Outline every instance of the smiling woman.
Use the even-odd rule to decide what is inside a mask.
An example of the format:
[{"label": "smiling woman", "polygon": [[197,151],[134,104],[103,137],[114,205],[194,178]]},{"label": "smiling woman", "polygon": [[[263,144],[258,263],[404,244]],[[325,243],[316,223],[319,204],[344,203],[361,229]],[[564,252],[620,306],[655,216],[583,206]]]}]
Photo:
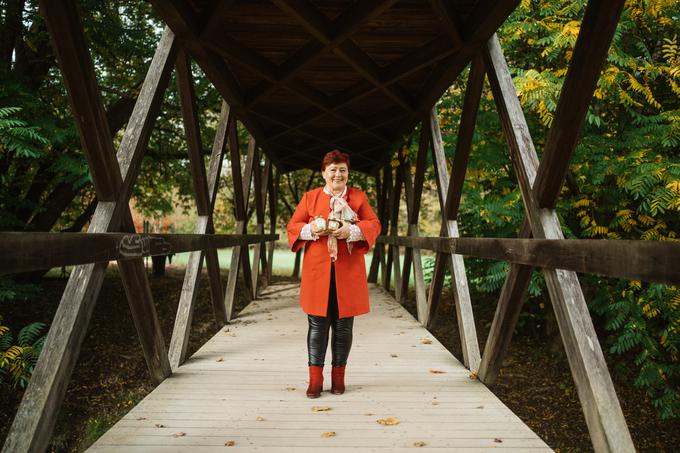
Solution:
[{"label": "smiling woman", "polygon": [[326,185],[304,194],[287,227],[289,243],[293,252],[305,247],[300,294],[300,303],[308,318],[309,326],[307,339],[308,345],[310,382],[306,395],[311,398],[319,397],[323,386],[323,369],[329,333],[332,327],[332,394],[344,394],[344,372],[352,341],[353,317],[369,312],[368,290],[364,257],[380,233],[381,225],[369,204],[366,194],[359,189],[347,186],[350,160],[348,154],[335,150],[325,154],[321,168]]}]

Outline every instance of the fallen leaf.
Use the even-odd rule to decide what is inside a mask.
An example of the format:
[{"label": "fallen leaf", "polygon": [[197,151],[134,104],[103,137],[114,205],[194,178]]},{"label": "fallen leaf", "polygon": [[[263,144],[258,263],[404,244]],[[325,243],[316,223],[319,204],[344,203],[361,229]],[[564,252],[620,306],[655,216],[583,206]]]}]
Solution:
[{"label": "fallen leaf", "polygon": [[173,437],[177,438],[178,437],[182,437],[186,436],[186,433],[184,432],[177,432],[179,433],[175,433],[174,432]]},{"label": "fallen leaf", "polygon": [[435,374],[443,374],[448,373],[447,371],[443,370],[439,370],[429,369],[430,373]]},{"label": "fallen leaf", "polygon": [[158,423],[154,425],[156,426],[154,427],[158,428],[162,428],[166,427],[162,424]]},{"label": "fallen leaf", "polygon": [[476,409],[483,409],[484,408],[483,404],[482,406],[477,406]]},{"label": "fallen leaf", "polygon": [[375,414],[368,412],[370,413],[366,413],[363,415],[370,416],[374,415]]},{"label": "fallen leaf", "polygon": [[498,438],[494,438],[494,442],[496,443],[500,443],[504,442],[502,440]]},{"label": "fallen leaf", "polygon": [[265,419],[261,416],[257,416],[256,419],[256,421],[264,421]]},{"label": "fallen leaf", "polygon": [[314,412],[319,412],[330,411],[331,409],[331,407],[325,406],[314,406],[310,409]]},{"label": "fallen leaf", "polygon": [[422,344],[431,344],[432,342],[432,340],[428,338],[422,338],[421,341]]},{"label": "fallen leaf", "polygon": [[336,436],[336,432],[329,431],[331,432],[323,432],[321,435],[321,437],[327,438],[334,437]]},{"label": "fallen leaf", "polygon": [[390,356],[394,358],[398,357],[398,354],[390,354]]},{"label": "fallen leaf", "polygon": [[477,379],[478,377],[478,373],[476,372],[472,372],[469,374],[469,378],[473,380]]},{"label": "fallen leaf", "polygon": [[135,420],[146,420],[146,417],[139,417]]},{"label": "fallen leaf", "polygon": [[223,362],[224,360],[225,359],[221,357],[217,359],[216,362]]},{"label": "fallen leaf", "polygon": [[393,417],[387,417],[389,418],[382,419],[378,419],[377,422],[378,423],[385,426],[396,425],[400,423],[400,419]]},{"label": "fallen leaf", "polygon": [[434,405],[439,405],[439,402],[435,401],[432,401],[431,404]]},{"label": "fallen leaf", "polygon": [[417,441],[412,445],[415,447],[422,447],[426,446],[426,443],[423,441]]},{"label": "fallen leaf", "polygon": [[235,441],[231,440],[224,442],[225,447],[226,446],[234,446],[236,444]]},{"label": "fallen leaf", "polygon": [[286,390],[289,391],[294,391],[297,389],[294,387],[286,387]]}]

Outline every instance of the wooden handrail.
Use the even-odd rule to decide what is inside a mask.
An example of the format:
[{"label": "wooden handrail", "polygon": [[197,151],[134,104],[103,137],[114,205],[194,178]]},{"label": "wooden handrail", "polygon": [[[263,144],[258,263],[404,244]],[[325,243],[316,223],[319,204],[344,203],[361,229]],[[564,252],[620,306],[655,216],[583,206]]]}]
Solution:
[{"label": "wooden handrail", "polygon": [[449,238],[433,237],[381,236],[376,240],[381,243],[392,244],[444,253],[455,254],[497,260],[503,260],[543,268],[563,269],[572,271],[626,279],[672,284],[680,284],[680,270],[677,266],[677,258],[680,254],[680,242],[672,241],[616,240],[592,239],[528,239],[506,238]]},{"label": "wooden handrail", "polygon": [[0,239],[0,275],[38,270],[63,266],[131,259],[157,255],[224,248],[274,241],[278,239],[278,234],[237,234],[233,235],[215,234],[143,234],[121,233],[53,233],[31,232],[2,232]]}]

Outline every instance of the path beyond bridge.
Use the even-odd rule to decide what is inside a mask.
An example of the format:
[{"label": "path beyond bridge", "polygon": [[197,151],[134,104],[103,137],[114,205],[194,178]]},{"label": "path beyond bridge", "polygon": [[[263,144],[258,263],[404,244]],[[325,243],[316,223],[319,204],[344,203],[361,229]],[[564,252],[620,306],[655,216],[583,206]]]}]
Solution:
[{"label": "path beyond bridge", "polygon": [[[242,312],[234,322],[221,330],[91,447],[91,452],[132,451],[154,452],[201,451],[318,452],[322,448],[334,451],[412,451],[422,447],[442,451],[473,452],[499,449],[503,451],[548,452],[552,450],[478,380],[470,378],[468,370],[382,288],[370,285],[372,312],[356,319],[354,343],[347,372],[348,389],[344,395],[330,395],[330,370],[326,369],[325,390],[319,399],[307,399],[306,317],[298,305],[299,283],[271,285]],[[399,424],[380,424],[386,420]]]}]

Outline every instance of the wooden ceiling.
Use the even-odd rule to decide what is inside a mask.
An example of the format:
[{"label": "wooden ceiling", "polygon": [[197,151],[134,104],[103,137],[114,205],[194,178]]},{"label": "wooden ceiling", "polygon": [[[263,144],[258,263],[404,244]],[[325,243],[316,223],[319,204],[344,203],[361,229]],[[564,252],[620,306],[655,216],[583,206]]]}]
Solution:
[{"label": "wooden ceiling", "polygon": [[318,168],[323,155],[335,147],[351,154],[353,170],[371,172],[387,160],[400,142],[427,113],[472,57],[514,9],[520,0],[243,0],[218,2],[203,0],[152,0],[155,9],[177,36],[271,159],[284,171],[302,168]]}]

